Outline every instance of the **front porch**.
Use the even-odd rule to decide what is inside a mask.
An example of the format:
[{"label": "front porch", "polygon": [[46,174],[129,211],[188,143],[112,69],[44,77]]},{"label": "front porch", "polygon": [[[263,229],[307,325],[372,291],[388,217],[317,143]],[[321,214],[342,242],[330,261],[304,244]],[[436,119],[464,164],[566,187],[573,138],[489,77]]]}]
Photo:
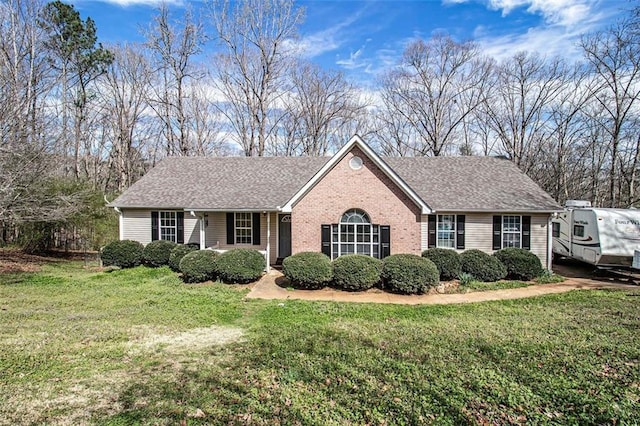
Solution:
[{"label": "front porch", "polygon": [[191,235],[185,235],[185,241],[196,244],[202,248],[216,250],[221,252],[236,248],[249,248],[261,251],[267,260],[267,271],[271,265],[275,265],[291,254],[291,215],[275,211],[207,211],[189,210],[185,215],[185,223],[188,219],[195,222],[192,227],[185,226],[185,229],[192,229]]}]

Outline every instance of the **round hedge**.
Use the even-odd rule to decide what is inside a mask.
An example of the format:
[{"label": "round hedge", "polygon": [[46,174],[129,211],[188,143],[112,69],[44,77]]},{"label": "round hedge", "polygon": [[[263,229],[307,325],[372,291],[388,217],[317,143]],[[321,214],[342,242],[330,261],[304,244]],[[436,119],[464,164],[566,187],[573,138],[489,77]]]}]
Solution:
[{"label": "round hedge", "polygon": [[265,257],[259,251],[252,249],[232,249],[220,254],[216,260],[216,273],[221,280],[227,283],[247,283],[255,281],[261,277],[266,265]]},{"label": "round hedge", "polygon": [[527,250],[516,248],[505,248],[494,253],[494,256],[507,268],[507,277],[518,280],[523,280],[527,281],[539,276],[543,273],[543,270],[540,259],[534,254]]},{"label": "round hedge", "polygon": [[427,250],[423,251],[422,256],[431,260],[436,266],[440,275],[440,280],[446,281],[456,279],[461,275],[461,262],[459,253],[452,249],[438,248],[432,248]]},{"label": "round hedge", "polygon": [[106,245],[102,250],[100,256],[104,266],[116,266],[122,268],[130,268],[140,265],[142,261],[143,250],[144,248],[142,244],[136,241],[128,240],[122,240],[118,241],[114,241]]},{"label": "round hedge", "polygon": [[216,258],[218,257],[218,253],[212,250],[195,250],[183,256],[179,264],[179,268],[182,273],[182,280],[189,283],[194,283],[203,282],[216,279]]},{"label": "round hedge", "polygon": [[289,280],[293,287],[301,289],[319,289],[329,284],[333,276],[333,270],[331,260],[326,255],[316,252],[301,252],[288,257],[283,260],[283,273]]},{"label": "round hedge", "polygon": [[337,288],[350,291],[359,291],[371,288],[380,282],[381,277],[382,265],[381,261],[372,257],[363,255],[353,254],[339,257],[332,262],[333,270],[333,285]]},{"label": "round hedge", "polygon": [[143,262],[147,265],[153,267],[159,267],[168,265],[169,259],[172,249],[176,247],[176,243],[165,240],[157,240],[151,242],[144,247],[143,254]]},{"label": "round hedge", "polygon": [[477,249],[471,249],[460,254],[462,272],[469,274],[477,280],[485,282],[493,282],[504,278],[507,274],[506,267],[495,257]]},{"label": "round hedge", "polygon": [[394,293],[409,294],[418,294],[425,293],[429,288],[437,285],[439,280],[439,274],[436,265],[430,260],[417,255],[409,254],[395,254],[385,258],[382,263],[382,277],[384,284],[384,288]]},{"label": "round hedge", "polygon": [[178,244],[171,250],[168,262],[168,266],[173,270],[177,272],[180,271],[180,262],[185,255],[198,249],[192,245],[186,245]]}]

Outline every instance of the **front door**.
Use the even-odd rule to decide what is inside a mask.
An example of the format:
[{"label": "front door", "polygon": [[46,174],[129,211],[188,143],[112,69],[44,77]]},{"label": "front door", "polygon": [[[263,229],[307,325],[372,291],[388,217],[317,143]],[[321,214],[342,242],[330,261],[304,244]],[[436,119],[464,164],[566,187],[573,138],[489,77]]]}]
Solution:
[{"label": "front door", "polygon": [[286,214],[284,215],[278,215],[279,223],[279,250],[278,257],[283,258],[287,257],[291,255],[291,214]]}]

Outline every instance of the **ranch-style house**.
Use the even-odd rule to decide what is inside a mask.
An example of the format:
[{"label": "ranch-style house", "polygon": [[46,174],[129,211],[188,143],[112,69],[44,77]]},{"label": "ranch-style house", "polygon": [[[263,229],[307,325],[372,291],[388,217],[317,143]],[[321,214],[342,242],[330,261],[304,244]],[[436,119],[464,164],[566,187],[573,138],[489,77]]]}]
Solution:
[{"label": "ranch-style house", "polygon": [[171,157],[162,161],[109,205],[119,213],[119,238],[147,243],[158,238],[222,250],[234,248],[254,248],[262,251],[272,265],[292,254],[304,251],[320,251],[333,259],[344,254],[357,253],[380,258],[396,253],[419,253],[429,247],[442,247],[456,250],[479,249],[489,253],[507,247],[517,247],[530,250],[540,258],[544,267],[550,266],[552,240],[550,222],[553,213],[563,210],[556,202],[513,163],[505,158],[473,156],[445,157],[380,157],[360,137],[355,136],[331,157]]}]

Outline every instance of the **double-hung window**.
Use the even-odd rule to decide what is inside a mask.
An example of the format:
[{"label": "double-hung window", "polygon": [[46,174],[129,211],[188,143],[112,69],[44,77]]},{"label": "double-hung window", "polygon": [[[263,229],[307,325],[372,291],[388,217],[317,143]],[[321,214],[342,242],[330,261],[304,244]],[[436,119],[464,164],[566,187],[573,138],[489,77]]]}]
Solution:
[{"label": "double-hung window", "polygon": [[177,242],[177,217],[176,212],[170,211],[159,211],[159,236],[161,240],[166,240],[174,242]]},{"label": "double-hung window", "polygon": [[522,229],[521,216],[510,215],[508,216],[502,216],[502,248],[521,248],[522,234]]},{"label": "double-hung window", "polygon": [[252,213],[248,212],[235,212],[235,244],[252,244]]},{"label": "double-hung window", "polygon": [[456,215],[437,215],[437,247],[446,248],[456,248]]},{"label": "double-hung window", "polygon": [[151,211],[151,241],[160,240],[168,240],[180,244],[184,243],[184,212],[180,211]]}]

